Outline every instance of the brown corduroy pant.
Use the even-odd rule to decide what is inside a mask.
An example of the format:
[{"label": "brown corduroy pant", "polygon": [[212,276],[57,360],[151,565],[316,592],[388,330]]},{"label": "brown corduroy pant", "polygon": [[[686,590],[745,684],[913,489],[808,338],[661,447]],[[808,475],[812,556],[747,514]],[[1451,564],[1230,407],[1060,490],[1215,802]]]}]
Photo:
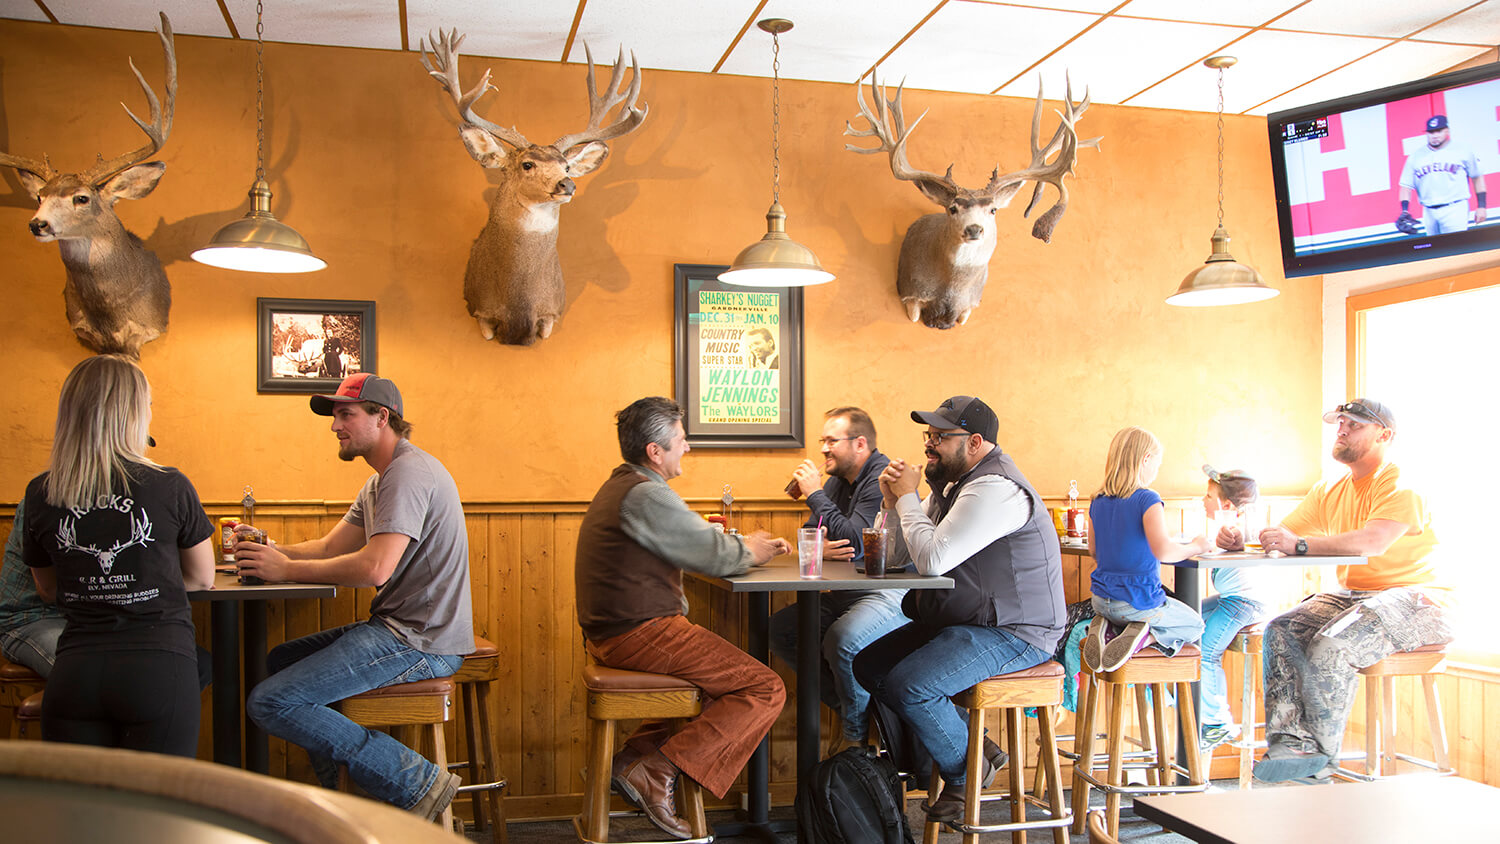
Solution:
[{"label": "brown corduroy pant", "polygon": [[671,762],[715,796],[723,797],[783,708],[786,693],[781,679],[770,669],[719,636],[679,615],[653,619],[617,636],[587,645],[588,651],[606,667],[671,675],[687,681],[703,690],[703,712],[674,732],[666,721],[645,721],[627,740],[626,745],[645,756],[659,749]]}]

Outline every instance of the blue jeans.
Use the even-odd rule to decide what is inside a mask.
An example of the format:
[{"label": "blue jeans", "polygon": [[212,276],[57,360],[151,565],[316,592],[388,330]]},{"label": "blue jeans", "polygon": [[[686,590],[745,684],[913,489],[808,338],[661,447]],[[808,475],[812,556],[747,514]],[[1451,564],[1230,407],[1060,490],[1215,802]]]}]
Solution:
[{"label": "blue jeans", "polygon": [[871,643],[855,659],[855,675],[873,696],[891,707],[911,729],[939,767],[944,781],[957,786],[964,784],[968,726],[950,699],[984,679],[1038,665],[1051,659],[1051,654],[1022,640],[1004,629],[969,625],[935,627],[911,623]]},{"label": "blue jeans", "polygon": [[[909,619],[902,613],[901,603],[907,589],[852,592],[837,591],[824,593],[820,599],[822,644],[821,696],[824,703],[840,712],[845,738],[852,741],[863,741],[867,735],[870,694],[854,677],[853,658],[870,643],[908,623]],[[770,620],[770,646],[773,652],[792,667],[796,668],[797,632],[797,609],[795,604],[776,612]]]},{"label": "blue jeans", "polygon": [[270,676],[253,690],[246,704],[247,715],[268,732],[306,749],[322,785],[336,787],[338,763],[347,765],[351,779],[373,797],[404,809],[411,809],[445,772],[387,734],[357,725],[327,705],[374,688],[452,675],[462,663],[462,656],[425,654],[403,643],[380,622],[372,619],[297,639],[274,648],[267,657]]},{"label": "blue jeans", "polygon": [[0,654],[13,663],[25,666],[44,678],[48,677],[55,661],[58,641],[66,621],[60,616],[39,619],[20,626],[0,635]]},{"label": "blue jeans", "polygon": [[1147,610],[1136,609],[1129,601],[1112,599],[1094,595],[1091,599],[1096,614],[1117,625],[1122,625],[1138,621],[1147,623],[1159,649],[1170,656],[1175,655],[1184,645],[1198,642],[1204,630],[1204,621],[1200,615],[1181,601],[1168,597],[1161,606]]},{"label": "blue jeans", "polygon": [[1222,594],[1210,597],[1203,602],[1202,609],[1204,628],[1200,643],[1202,668],[1200,690],[1201,724],[1233,727],[1235,722],[1228,703],[1226,678],[1222,665],[1223,654],[1242,627],[1269,618],[1270,608],[1265,604],[1239,596]]}]

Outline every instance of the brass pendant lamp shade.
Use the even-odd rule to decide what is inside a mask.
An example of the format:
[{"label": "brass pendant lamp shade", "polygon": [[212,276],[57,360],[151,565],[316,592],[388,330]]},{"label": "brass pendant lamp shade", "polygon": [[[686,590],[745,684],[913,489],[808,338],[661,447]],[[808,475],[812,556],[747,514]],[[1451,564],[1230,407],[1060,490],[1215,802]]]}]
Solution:
[{"label": "brass pendant lamp shade", "polygon": [[221,268],[257,272],[296,273],[320,270],[327,266],[325,262],[314,255],[305,239],[294,229],[276,219],[270,210],[271,191],[264,179],[258,179],[249,194],[252,201],[252,210],[244,217],[220,228],[208,245],[193,252],[191,257],[196,261]]},{"label": "brass pendant lamp shade", "polygon": [[767,231],[763,238],[740,251],[729,270],[719,275],[719,280],[728,284],[756,287],[798,287],[822,284],[833,280],[835,276],[824,269],[811,249],[790,238],[785,229],[786,213],[779,200],[779,35],[791,29],[794,24],[784,19],[767,18],[758,22],[756,26],[773,35],[773,201],[766,215]]},{"label": "brass pendant lamp shade", "polygon": [[257,161],[256,180],[249,193],[253,209],[245,216],[218,229],[208,245],[193,252],[191,256],[195,261],[217,267],[251,272],[298,273],[321,270],[328,264],[314,255],[307,242],[296,230],[277,220],[270,210],[271,192],[265,176],[264,157],[263,4],[257,1]]},{"label": "brass pendant lamp shade", "polygon": [[1205,263],[1188,274],[1175,293],[1165,300],[1171,306],[1200,307],[1241,304],[1269,299],[1278,295],[1279,291],[1268,286],[1254,268],[1236,261],[1228,251],[1229,235],[1223,224],[1223,182],[1224,178],[1223,133],[1223,69],[1237,63],[1233,56],[1215,56],[1204,61],[1205,65],[1219,72],[1218,145],[1218,226],[1211,239],[1212,251]]}]

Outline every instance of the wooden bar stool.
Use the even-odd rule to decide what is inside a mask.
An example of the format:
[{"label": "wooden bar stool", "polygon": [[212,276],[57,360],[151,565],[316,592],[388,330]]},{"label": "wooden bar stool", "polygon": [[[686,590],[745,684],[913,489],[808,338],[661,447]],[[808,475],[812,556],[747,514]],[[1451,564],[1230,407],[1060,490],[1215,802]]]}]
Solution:
[{"label": "wooden bar stool", "polygon": [[[1335,775],[1347,780],[1372,781],[1396,775],[1398,759],[1434,770],[1439,775],[1452,775],[1456,770],[1451,766],[1443,717],[1436,681],[1446,670],[1447,645],[1426,645],[1411,651],[1395,653],[1359,671],[1365,678],[1366,738],[1362,772],[1345,767],[1343,754]],[[1435,760],[1426,760],[1396,751],[1397,721],[1394,694],[1395,679],[1401,676],[1420,676],[1425,694],[1429,728]],[[1356,752],[1349,759],[1358,760],[1362,757]]]},{"label": "wooden bar stool", "polygon": [[28,667],[0,659],[0,707],[7,711],[9,718],[9,738],[19,738],[19,724],[17,720],[17,709],[25,699],[43,690],[45,686],[45,680]]},{"label": "wooden bar stool", "polygon": [[38,740],[42,739],[41,724],[43,697],[44,693],[39,691],[23,699],[17,706],[14,713],[14,729],[16,733],[16,738]]},{"label": "wooden bar stool", "polygon": [[[1116,670],[1108,672],[1088,672],[1090,681],[1076,731],[1080,744],[1074,749],[1078,756],[1073,775],[1073,801],[1074,833],[1083,834],[1090,787],[1105,791],[1109,834],[1118,836],[1120,795],[1193,792],[1206,790],[1208,784],[1203,772],[1193,701],[1192,683],[1199,680],[1201,653],[1197,645],[1187,645],[1171,658],[1152,647],[1142,649]],[[1124,764],[1124,712],[1131,685],[1137,686],[1137,696],[1149,687],[1154,731],[1142,726],[1143,737],[1154,744],[1157,782],[1138,786],[1126,785],[1125,770],[1144,766]],[[1169,688],[1175,692],[1179,718],[1179,741],[1187,742],[1186,772],[1171,761],[1166,736],[1165,708]],[[1109,714],[1106,732],[1107,753],[1105,779],[1099,780],[1093,740],[1097,712],[1104,697],[1109,697]],[[1181,786],[1167,784],[1173,774],[1186,774],[1190,784]]]},{"label": "wooden bar stool", "polygon": [[[440,776],[446,775],[447,765],[444,724],[452,718],[452,698],[455,684],[451,678],[445,677],[387,686],[362,693],[337,702],[333,707],[355,723],[365,727],[390,727],[397,738],[414,750],[427,756],[440,769]],[[451,804],[441,814],[440,823],[444,829],[453,829]],[[348,769],[341,769],[341,786],[348,791]]]},{"label": "wooden bar stool", "polygon": [[1264,723],[1256,720],[1256,702],[1262,698],[1256,690],[1263,690],[1263,637],[1265,626],[1263,622],[1244,626],[1236,635],[1227,650],[1240,652],[1243,657],[1241,707],[1240,719],[1242,731],[1239,739],[1229,744],[1238,749],[1238,788],[1246,790],[1251,788],[1254,751],[1265,747],[1265,741],[1256,739],[1256,729],[1264,729]]},{"label": "wooden bar stool", "polygon": [[[943,825],[963,834],[964,844],[976,844],[980,833],[1011,831],[1013,844],[1025,844],[1027,830],[1052,828],[1054,844],[1068,844],[1067,826],[1072,822],[1062,793],[1060,766],[1053,729],[1055,708],[1062,703],[1064,670],[1060,663],[1049,661],[1030,668],[989,678],[953,698],[954,703],[967,711],[969,720],[964,812],[962,818],[944,822],[929,819],[925,828],[924,844],[935,844]],[[992,709],[1004,709],[1010,773],[1008,795],[992,798],[1008,800],[1011,810],[1011,822],[980,826],[986,712]],[[1047,801],[1043,801],[1039,794],[1028,795],[1025,791],[1023,741],[1027,707],[1036,707],[1040,738],[1037,767],[1047,769]],[[1025,818],[1028,803],[1048,809],[1048,819],[1028,822]],[[934,763],[928,795],[937,795],[942,789],[941,773]]]},{"label": "wooden bar stool", "polygon": [[[681,720],[699,715],[702,707],[700,689],[686,681],[672,676],[610,668],[598,665],[586,665],[582,671],[587,697],[586,711],[588,723],[586,783],[581,813],[574,819],[575,830],[584,844],[602,844],[609,841],[610,782],[617,720]],[[689,822],[692,837],[687,844],[707,844],[713,840],[704,813],[701,787],[690,777],[683,775],[679,794],[685,802],[683,817]],[[679,844],[673,842],[642,842],[638,844]]]},{"label": "wooden bar stool", "polygon": [[492,685],[499,677],[498,648],[488,640],[476,635],[474,652],[466,656],[458,670],[450,678],[457,686],[462,703],[467,753],[466,761],[450,764],[449,770],[466,769],[469,783],[460,787],[458,793],[470,795],[476,830],[481,833],[487,828],[486,801],[489,805],[488,818],[494,829],[493,844],[505,844],[508,840],[504,813],[502,791],[507,787],[507,780],[498,775],[498,765],[490,714],[489,697]]}]

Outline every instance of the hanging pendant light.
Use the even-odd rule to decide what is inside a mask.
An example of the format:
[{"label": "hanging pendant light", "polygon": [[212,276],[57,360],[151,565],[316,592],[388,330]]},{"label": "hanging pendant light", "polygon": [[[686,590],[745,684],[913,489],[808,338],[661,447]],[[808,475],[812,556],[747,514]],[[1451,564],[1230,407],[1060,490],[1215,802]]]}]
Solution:
[{"label": "hanging pendant light", "polygon": [[1268,286],[1254,268],[1236,261],[1228,250],[1230,237],[1223,224],[1224,185],[1224,122],[1223,71],[1238,61],[1233,56],[1216,56],[1205,60],[1205,65],[1218,71],[1219,100],[1218,105],[1218,226],[1211,238],[1212,252],[1204,264],[1187,275],[1175,293],[1166,299],[1168,305],[1195,307],[1240,304],[1270,299],[1280,292]]},{"label": "hanging pendant light", "polygon": [[757,287],[797,287],[821,284],[834,280],[835,276],[823,269],[816,256],[809,248],[791,239],[785,231],[786,213],[779,200],[779,35],[793,28],[792,21],[769,17],[756,23],[759,28],[773,35],[773,201],[766,215],[767,231],[763,238],[742,250],[735,259],[729,270],[719,275],[719,280],[729,284]]},{"label": "hanging pendant light", "polygon": [[271,211],[271,190],[265,178],[264,153],[264,113],[263,4],[257,0],[256,12],[257,56],[257,159],[256,180],[249,193],[253,209],[243,218],[225,225],[215,234],[208,245],[193,252],[191,257],[198,262],[222,268],[254,272],[297,273],[321,270],[328,265],[313,254],[306,240],[294,229],[276,219]]}]

